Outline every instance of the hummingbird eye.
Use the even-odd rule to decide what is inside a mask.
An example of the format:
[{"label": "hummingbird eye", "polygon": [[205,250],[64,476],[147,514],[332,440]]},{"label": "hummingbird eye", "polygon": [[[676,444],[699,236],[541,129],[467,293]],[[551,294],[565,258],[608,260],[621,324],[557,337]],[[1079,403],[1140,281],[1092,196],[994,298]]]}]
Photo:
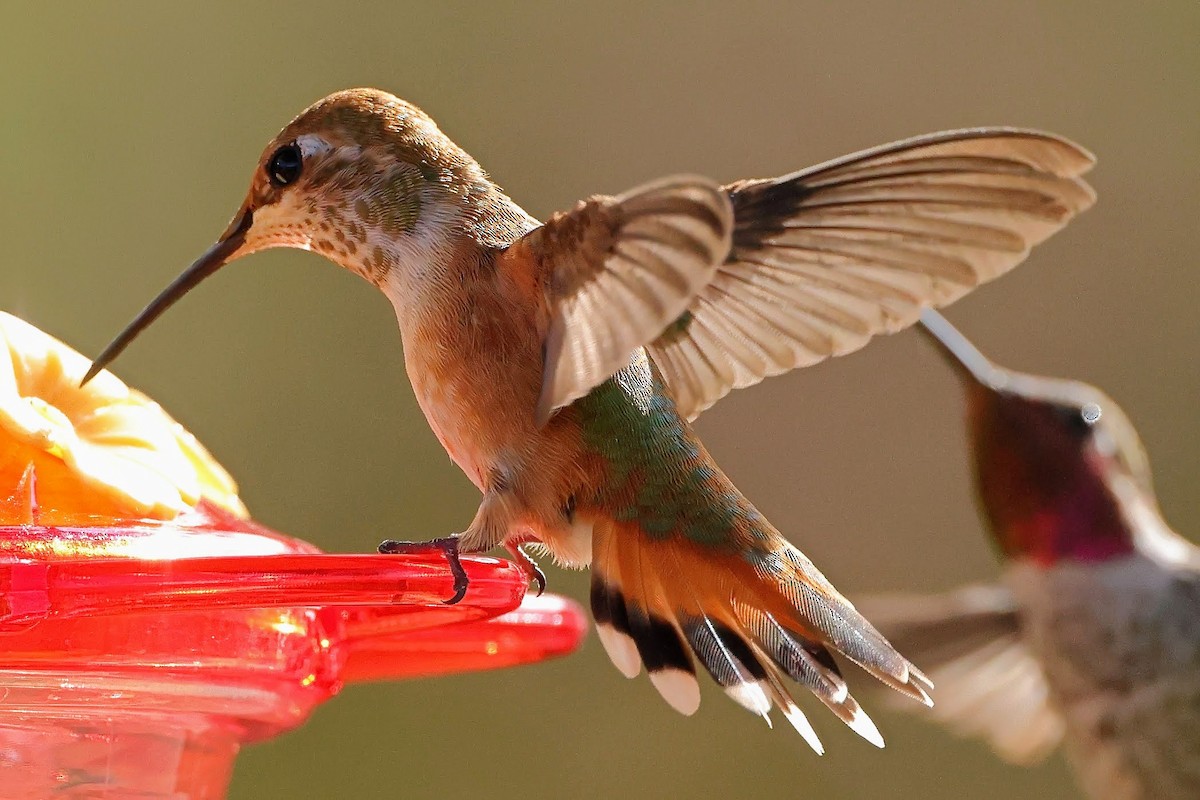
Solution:
[{"label": "hummingbird eye", "polygon": [[1101,407],[1095,403],[1088,403],[1080,407],[1064,406],[1055,409],[1070,431],[1081,439],[1089,437],[1092,433],[1094,424],[1099,421],[1101,414]]},{"label": "hummingbird eye", "polygon": [[283,187],[293,183],[300,177],[303,165],[302,154],[298,145],[293,143],[283,146],[276,150],[267,163],[266,170],[270,182],[277,187]]}]

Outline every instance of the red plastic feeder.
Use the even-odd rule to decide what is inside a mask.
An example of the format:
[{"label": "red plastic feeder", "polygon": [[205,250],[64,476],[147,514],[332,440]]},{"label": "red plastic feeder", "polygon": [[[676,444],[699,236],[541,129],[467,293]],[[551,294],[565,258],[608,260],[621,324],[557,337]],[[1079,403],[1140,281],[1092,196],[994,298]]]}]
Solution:
[{"label": "red plastic feeder", "polygon": [[441,555],[326,555],[310,544],[272,532],[204,498],[167,520],[129,519],[112,505],[110,493],[92,491],[62,467],[72,459],[39,440],[14,443],[0,420],[0,798],[222,798],[240,746],[293,729],[348,682],[424,676],[521,664],[568,653],[577,646],[587,627],[579,606],[561,597],[525,598],[526,575],[508,561],[479,557],[462,559],[472,583],[464,601],[451,607],[442,602],[454,592],[449,568]]}]

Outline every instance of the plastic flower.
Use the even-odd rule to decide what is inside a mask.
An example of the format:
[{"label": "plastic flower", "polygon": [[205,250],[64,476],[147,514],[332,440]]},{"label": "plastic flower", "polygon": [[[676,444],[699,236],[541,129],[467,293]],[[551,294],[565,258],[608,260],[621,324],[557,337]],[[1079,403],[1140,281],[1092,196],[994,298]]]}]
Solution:
[{"label": "plastic flower", "polygon": [[59,510],[85,509],[90,513],[129,518],[172,519],[204,498],[240,517],[248,516],[232,479],[199,442],[157,404],[105,370],[83,388],[78,385],[91,362],[68,346],[8,313],[0,312],[0,487],[37,481],[37,503]]}]

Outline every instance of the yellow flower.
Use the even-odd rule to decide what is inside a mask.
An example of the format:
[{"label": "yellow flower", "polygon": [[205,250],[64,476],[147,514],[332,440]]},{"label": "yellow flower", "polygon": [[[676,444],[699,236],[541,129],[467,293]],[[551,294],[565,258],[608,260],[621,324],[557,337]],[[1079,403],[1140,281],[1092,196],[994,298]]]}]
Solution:
[{"label": "yellow flower", "polygon": [[[172,519],[204,498],[241,517],[249,516],[238,497],[236,483],[197,440],[156,403],[104,370],[84,387],[78,385],[91,362],[49,335],[9,314],[0,311],[0,481],[0,495],[14,486],[32,463],[37,469],[37,494],[40,499],[48,489],[55,498],[70,497],[71,511],[86,514],[92,506],[128,517]],[[46,464],[56,486],[45,486],[42,471]],[[75,484],[64,492],[63,482]]]}]

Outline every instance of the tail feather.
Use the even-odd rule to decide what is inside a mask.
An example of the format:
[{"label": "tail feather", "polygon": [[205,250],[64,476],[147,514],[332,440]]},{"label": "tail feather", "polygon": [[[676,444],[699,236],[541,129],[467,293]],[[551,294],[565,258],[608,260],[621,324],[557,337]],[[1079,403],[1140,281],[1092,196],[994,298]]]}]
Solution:
[{"label": "tail feather", "polygon": [[630,577],[626,582],[636,588],[632,595],[641,598],[641,603],[629,603],[630,595],[623,596],[630,625],[630,632],[653,685],[670,705],[684,715],[691,715],[698,709],[700,701],[699,687],[695,677],[695,669],[680,626],[672,614],[670,600],[660,578],[660,572],[643,563],[645,556],[641,548],[625,548],[616,550],[616,559],[621,566],[622,574]]},{"label": "tail feather", "polygon": [[739,607],[737,611],[748,630],[754,633],[761,646],[766,648],[769,657],[788,677],[807,688],[849,727],[868,741],[881,748],[885,743],[873,722],[853,697],[830,651],[820,643],[805,639],[798,634],[785,628],[772,616],[751,608]]},{"label": "tail feather", "polygon": [[[792,580],[784,579],[784,592],[803,625],[807,619],[823,634],[831,646],[890,687],[927,705],[931,704],[927,691],[933,688],[931,681],[895,649],[821,574],[808,558],[780,538],[783,559],[791,569],[784,571]],[[772,580],[779,580],[779,575],[772,575]]]},{"label": "tail feather", "polygon": [[[591,602],[600,638],[611,660],[626,677],[635,678],[644,663],[654,686],[671,706],[685,715],[692,715],[699,708],[700,696],[693,663],[681,629],[671,616],[663,612],[666,606],[661,585],[654,571],[642,569],[637,551],[623,553],[611,549],[594,556],[594,563],[604,562],[592,584]],[[629,581],[636,584],[641,603],[631,604],[618,588],[621,575],[627,575]]]},{"label": "tail feather", "polygon": [[[613,586],[619,585],[620,573],[616,561],[610,557],[602,568],[594,558],[595,570],[591,588],[591,606],[599,637],[611,661],[624,676],[631,679],[641,672],[641,660],[631,633],[631,627],[623,597]],[[613,582],[611,587],[602,577],[607,574]]]},{"label": "tail feather", "polygon": [[592,605],[600,637],[614,663],[627,677],[634,677],[643,663],[657,689],[673,707],[689,715],[700,705],[693,656],[736,703],[768,719],[771,706],[778,706],[788,721],[819,754],[824,748],[786,687],[787,678],[808,689],[852,730],[879,747],[884,744],[878,730],[853,697],[833,655],[838,651],[891,687],[928,705],[929,680],[897,652],[818,572],[810,562],[772,529],[757,536],[748,558],[730,551],[711,552],[682,537],[649,537],[634,524],[602,519],[594,524]]},{"label": "tail feather", "polygon": [[[670,599],[673,616],[678,619],[687,643],[700,662],[731,699],[751,712],[763,717],[770,727],[771,699],[761,684],[766,677],[766,670],[747,642],[733,631],[727,623],[710,615],[705,608],[700,595],[688,581],[676,581]],[[670,574],[681,574],[683,566],[677,554],[669,550],[665,553],[669,561]]]},{"label": "tail feather", "polygon": [[[670,705],[684,715],[694,714],[700,705],[700,692],[695,673],[695,668],[679,624],[665,607],[660,609],[627,604],[633,637],[653,685]],[[663,597],[656,572],[642,568],[641,575],[643,597]]]},{"label": "tail feather", "polygon": [[[848,688],[837,667],[823,646],[818,643],[805,640],[802,636],[788,631],[770,614],[737,602],[734,609],[745,630],[752,634],[771,660],[790,678],[804,686],[827,702],[840,703],[848,694]],[[814,652],[821,652],[828,660],[822,663],[814,657]]]},{"label": "tail feather", "polygon": [[772,701],[763,686],[767,675],[765,668],[745,640],[728,627],[706,615],[702,615],[687,624],[685,632],[689,646],[717,684],[722,687],[730,698],[748,710],[764,717],[770,725],[769,711],[772,707]]},{"label": "tail feather", "polygon": [[[777,704],[787,721],[818,755],[824,755],[824,746],[802,710],[796,705],[790,693],[782,681],[778,668],[773,664],[769,664],[767,671],[767,679],[773,700]],[[762,656],[766,655],[759,648],[755,647]]]}]

